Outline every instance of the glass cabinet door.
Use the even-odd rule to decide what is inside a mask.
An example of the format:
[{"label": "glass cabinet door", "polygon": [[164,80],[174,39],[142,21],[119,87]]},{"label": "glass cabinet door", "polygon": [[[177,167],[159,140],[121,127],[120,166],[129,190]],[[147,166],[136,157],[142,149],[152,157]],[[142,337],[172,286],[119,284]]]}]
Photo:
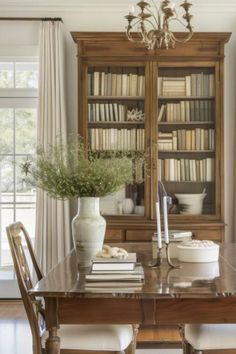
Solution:
[{"label": "glass cabinet door", "polygon": [[182,64],[174,67],[160,64],[157,71],[158,73],[157,78],[158,110],[156,119],[157,133],[157,148],[158,152],[157,163],[157,179],[162,182],[167,194],[171,196],[173,204],[169,206],[169,213],[176,215],[195,216],[216,215],[216,191],[217,181],[215,165],[217,152],[220,148],[216,146],[216,110],[215,93],[216,89],[215,78],[215,66],[192,66],[187,67]]},{"label": "glass cabinet door", "polygon": [[106,67],[103,62],[102,66],[92,66],[88,65],[86,72],[87,78],[87,128],[88,133],[87,137],[90,153],[94,155],[99,155],[104,158],[108,158],[114,155],[118,157],[122,155],[127,155],[132,160],[133,168],[133,183],[124,186],[118,191],[101,199],[101,211],[104,215],[141,216],[145,216],[145,176],[143,162],[145,147],[145,66],[138,64],[137,65],[130,63],[118,65],[117,62],[114,66],[109,63]]}]

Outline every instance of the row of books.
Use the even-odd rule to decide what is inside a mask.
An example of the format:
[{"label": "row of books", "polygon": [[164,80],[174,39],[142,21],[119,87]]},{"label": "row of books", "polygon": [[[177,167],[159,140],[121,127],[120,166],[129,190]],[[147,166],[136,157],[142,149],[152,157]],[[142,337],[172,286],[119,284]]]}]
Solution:
[{"label": "row of books", "polygon": [[214,151],[215,147],[215,129],[205,129],[197,128],[192,130],[180,129],[175,131],[169,132],[158,132],[158,149],[161,151],[166,150],[164,151],[181,150],[196,150],[200,151],[209,150]]},{"label": "row of books", "polygon": [[132,74],[133,73],[125,74],[121,74],[101,72],[96,71],[88,74],[88,95],[91,96],[144,96],[145,90],[145,79],[144,75]]},{"label": "row of books", "polygon": [[96,258],[93,260],[92,267],[90,273],[86,275],[85,280],[85,291],[96,291],[106,292],[123,290],[126,291],[134,291],[141,290],[143,282],[144,276],[144,271],[142,266],[139,262],[138,264],[137,261],[136,253],[129,253],[127,259],[107,258]]},{"label": "row of books", "polygon": [[215,92],[214,78],[214,74],[205,74],[203,72],[199,73],[193,73],[190,75],[182,77],[158,77],[158,96],[171,96],[175,97],[184,96],[189,97],[194,96],[201,97],[206,96],[206,97],[210,96],[214,96]]},{"label": "row of books", "polygon": [[120,151],[144,151],[145,145],[145,141],[144,137],[145,132],[144,129],[135,129],[137,128],[129,129],[117,129],[113,128],[107,129],[94,128],[90,130],[90,148],[93,150],[97,150]]},{"label": "row of books", "polygon": [[161,105],[158,115],[158,121],[164,121],[171,122],[175,121],[178,122],[201,121],[212,121],[214,114],[214,101],[208,100],[192,100],[188,101],[181,101],[178,103],[169,103]]},{"label": "row of books", "polygon": [[[145,76],[131,73],[127,74],[108,73],[104,72],[95,71],[88,74],[88,96],[144,96],[145,92]],[[203,72],[181,77],[158,77],[158,96],[170,96],[177,97],[182,96],[189,97],[193,96],[202,97],[212,97],[215,93],[215,82],[214,74],[204,74]]]},{"label": "row of books", "polygon": [[[122,122],[127,121],[128,106],[124,105],[115,103],[89,103],[88,106],[88,118],[89,122]],[[139,113],[143,116],[143,121],[144,119],[144,114],[140,109]]]},{"label": "row of books", "polygon": [[215,158],[208,158],[199,160],[195,159],[158,159],[158,179],[164,181],[174,181],[178,182],[182,181],[184,182],[188,181],[193,182],[210,182],[215,180]]}]

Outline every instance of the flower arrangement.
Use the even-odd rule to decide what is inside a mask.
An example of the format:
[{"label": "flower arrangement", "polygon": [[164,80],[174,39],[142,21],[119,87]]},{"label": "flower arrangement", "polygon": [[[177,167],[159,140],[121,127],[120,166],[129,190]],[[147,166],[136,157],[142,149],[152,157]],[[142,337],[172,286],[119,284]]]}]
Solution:
[{"label": "flower arrangement", "polygon": [[64,143],[61,137],[56,140],[55,144],[49,146],[46,150],[39,148],[35,160],[25,162],[22,166],[23,172],[28,176],[28,180],[32,182],[38,187],[46,191],[52,197],[58,199],[65,199],[83,197],[103,197],[116,191],[122,186],[127,183],[131,183],[133,178],[132,160],[124,155],[110,152],[109,157],[102,154],[93,154],[87,149],[81,137],[77,136],[73,136],[68,138],[68,143]]}]

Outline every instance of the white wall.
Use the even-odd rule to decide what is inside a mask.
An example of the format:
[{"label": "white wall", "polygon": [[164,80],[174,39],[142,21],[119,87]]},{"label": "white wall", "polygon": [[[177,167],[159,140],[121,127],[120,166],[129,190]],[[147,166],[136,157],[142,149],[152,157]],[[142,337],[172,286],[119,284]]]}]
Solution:
[{"label": "white wall", "polygon": [[[69,124],[70,130],[74,130],[77,125],[77,106],[76,73],[76,50],[69,33],[71,31],[123,31],[125,26],[124,16],[128,11],[128,4],[136,3],[134,1],[122,0],[119,2],[112,0],[104,0],[98,4],[97,0],[78,1],[68,0],[64,2],[63,0],[51,1],[49,6],[42,2],[34,3],[26,0],[22,0],[20,5],[16,2],[6,1],[0,1],[0,10],[1,16],[56,17],[62,17],[64,22],[67,33],[66,45],[67,47],[67,78],[68,108]],[[233,32],[230,42],[226,46],[225,75],[225,185],[226,192],[225,203],[225,220],[227,224],[227,240],[232,239],[233,221],[236,216],[232,214],[234,197],[232,192],[233,188],[233,163],[235,147],[233,136],[234,138],[236,108],[235,104],[236,96],[236,2],[232,0],[223,1],[219,0],[215,1],[211,0],[206,1],[198,0],[191,11],[194,13],[194,31],[210,31]],[[0,21],[0,48],[4,45],[34,45],[38,43],[38,22],[30,22]]]}]

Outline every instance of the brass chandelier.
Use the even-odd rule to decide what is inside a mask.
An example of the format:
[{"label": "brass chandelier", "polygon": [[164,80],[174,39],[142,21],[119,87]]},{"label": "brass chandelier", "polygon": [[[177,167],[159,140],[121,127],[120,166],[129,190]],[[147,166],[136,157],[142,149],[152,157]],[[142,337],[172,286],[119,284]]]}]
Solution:
[{"label": "brass chandelier", "polygon": [[[183,20],[179,18],[174,3],[169,0],[162,0],[158,7],[154,0],[148,0],[146,1],[141,1],[136,4],[140,11],[136,16],[134,13],[134,9],[132,6],[132,11],[125,17],[128,21],[128,25],[126,28],[126,34],[128,39],[133,42],[138,42],[142,43],[150,50],[161,48],[174,48],[176,42],[186,42],[191,39],[193,32],[193,28],[191,24],[192,16],[189,11],[192,4],[186,0],[179,6],[184,9],[185,13],[182,15]],[[170,28],[170,23],[176,21],[186,28],[188,32],[183,36],[177,38]],[[134,30],[137,34],[132,33]]]}]

